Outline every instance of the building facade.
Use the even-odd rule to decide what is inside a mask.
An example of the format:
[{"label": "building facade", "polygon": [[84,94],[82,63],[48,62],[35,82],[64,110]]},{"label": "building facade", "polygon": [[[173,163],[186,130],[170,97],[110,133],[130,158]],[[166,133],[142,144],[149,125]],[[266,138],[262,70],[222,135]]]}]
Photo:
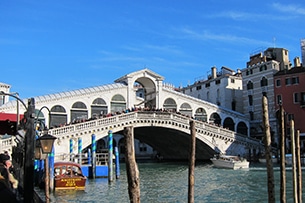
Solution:
[{"label": "building facade", "polygon": [[[290,120],[294,119],[294,126],[295,130],[299,130],[300,134],[301,147],[304,148],[305,140],[305,127],[304,123],[305,115],[305,68],[300,62],[300,58],[294,58],[294,67],[288,70],[282,70],[278,72],[274,75],[274,85],[275,99],[274,97],[275,103],[275,108],[278,112],[281,103],[283,107],[285,112],[286,132],[288,136],[290,133],[290,129],[289,124]],[[286,146],[291,146],[288,142]]]},{"label": "building facade", "polygon": [[255,138],[262,139],[263,133],[262,118],[262,97],[266,96],[268,100],[268,109],[269,113],[270,129],[272,137],[272,143],[278,143],[277,135],[278,137],[278,126],[276,116],[276,110],[274,106],[274,82],[273,75],[280,70],[289,70],[291,65],[289,59],[287,50],[282,48],[267,48],[264,52],[260,52],[256,54],[250,56],[250,59],[247,63],[247,68],[242,70],[243,86],[243,111],[245,116],[247,116],[250,121],[250,136]]},{"label": "building facade", "polygon": [[190,96],[210,102],[228,109],[242,113],[243,110],[242,105],[242,80],[241,73],[239,70],[236,72],[226,67],[222,67],[221,71],[217,72],[217,67],[211,67],[211,73],[206,80],[198,80],[193,84],[186,87],[180,88],[179,91]]}]

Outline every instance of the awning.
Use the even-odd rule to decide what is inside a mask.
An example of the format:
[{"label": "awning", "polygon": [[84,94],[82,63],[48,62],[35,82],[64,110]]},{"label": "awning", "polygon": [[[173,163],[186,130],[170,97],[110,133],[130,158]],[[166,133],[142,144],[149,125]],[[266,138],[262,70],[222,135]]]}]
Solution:
[{"label": "awning", "polygon": [[[17,122],[17,114],[9,113],[1,113],[0,111],[0,121],[4,121],[8,120],[13,122]],[[21,120],[24,116],[25,115],[21,114],[19,116],[19,120]]]}]

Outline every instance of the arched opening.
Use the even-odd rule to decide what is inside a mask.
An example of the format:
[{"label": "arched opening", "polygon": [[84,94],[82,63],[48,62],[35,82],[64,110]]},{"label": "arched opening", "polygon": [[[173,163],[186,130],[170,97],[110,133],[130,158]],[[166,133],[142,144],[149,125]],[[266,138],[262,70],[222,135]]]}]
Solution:
[{"label": "arched opening", "polygon": [[171,112],[176,112],[177,110],[177,105],[174,99],[170,98],[168,98],[164,101],[163,108],[163,109]]},{"label": "arched opening", "polygon": [[135,106],[139,107],[143,107],[151,109],[156,108],[156,88],[154,82],[150,79],[146,77],[141,77],[135,80],[134,87],[138,101],[138,102]]},{"label": "arched opening", "polygon": [[67,122],[67,115],[66,111],[64,107],[60,105],[55,105],[50,109],[51,113],[50,120],[50,128],[53,127],[57,127],[63,125],[65,125]]},{"label": "arched opening", "polygon": [[104,99],[100,98],[96,98],[92,103],[91,108],[91,117],[94,118],[99,118],[108,113],[108,108],[106,102],[105,103]]},{"label": "arched opening", "polygon": [[113,96],[111,102],[111,111],[112,113],[121,112],[125,110],[126,110],[126,102],[125,98],[121,95],[119,94],[117,94]]},{"label": "arched opening", "polygon": [[88,111],[86,105],[84,103],[79,101],[80,102],[76,102],[72,105],[71,112],[71,122],[73,123],[82,121],[87,119],[88,117]]},{"label": "arched opening", "polygon": [[234,124],[235,126],[233,119],[229,117],[225,118],[223,125],[223,127],[228,129],[234,131]]},{"label": "arched opening", "polygon": [[207,122],[207,114],[205,110],[206,109],[200,108],[198,108],[195,113],[195,119],[200,121]]},{"label": "arched opening", "polygon": [[180,107],[179,112],[184,115],[191,117],[192,117],[192,110],[191,106],[187,103],[183,103]]},{"label": "arched opening", "polygon": [[218,113],[212,113],[209,120],[209,123],[212,123],[219,126],[221,125],[221,119]]},{"label": "arched opening", "polygon": [[248,129],[247,125],[243,122],[239,122],[237,126],[237,133],[244,134],[242,135],[247,135],[248,133]]}]

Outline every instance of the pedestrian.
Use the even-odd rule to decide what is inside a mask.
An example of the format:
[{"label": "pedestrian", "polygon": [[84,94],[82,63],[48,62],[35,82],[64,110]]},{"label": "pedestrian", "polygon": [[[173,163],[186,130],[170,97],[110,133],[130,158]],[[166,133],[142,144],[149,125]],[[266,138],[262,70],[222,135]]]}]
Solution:
[{"label": "pedestrian", "polygon": [[12,173],[13,172],[13,168],[12,163],[10,159],[10,156],[6,154],[0,154],[0,174],[3,176],[7,183],[10,187],[13,192],[15,192],[18,187],[18,181],[14,176]]}]

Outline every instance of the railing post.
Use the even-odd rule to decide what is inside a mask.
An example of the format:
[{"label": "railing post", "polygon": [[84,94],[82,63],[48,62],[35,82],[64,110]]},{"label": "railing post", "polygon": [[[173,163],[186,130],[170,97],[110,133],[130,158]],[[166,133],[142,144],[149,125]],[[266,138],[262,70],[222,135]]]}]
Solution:
[{"label": "railing post", "polygon": [[79,154],[78,159],[78,163],[81,164],[82,164],[82,139],[80,136],[78,139],[78,156]]},{"label": "railing post", "polygon": [[113,181],[113,137],[112,130],[109,130],[108,133],[108,181],[111,182]]},{"label": "railing post", "polygon": [[70,161],[74,161],[72,160],[73,146],[73,141],[72,137],[69,141],[69,157]]},{"label": "railing post", "polygon": [[96,177],[96,138],[95,134],[92,134],[91,140],[92,142],[92,178],[95,179]]}]

